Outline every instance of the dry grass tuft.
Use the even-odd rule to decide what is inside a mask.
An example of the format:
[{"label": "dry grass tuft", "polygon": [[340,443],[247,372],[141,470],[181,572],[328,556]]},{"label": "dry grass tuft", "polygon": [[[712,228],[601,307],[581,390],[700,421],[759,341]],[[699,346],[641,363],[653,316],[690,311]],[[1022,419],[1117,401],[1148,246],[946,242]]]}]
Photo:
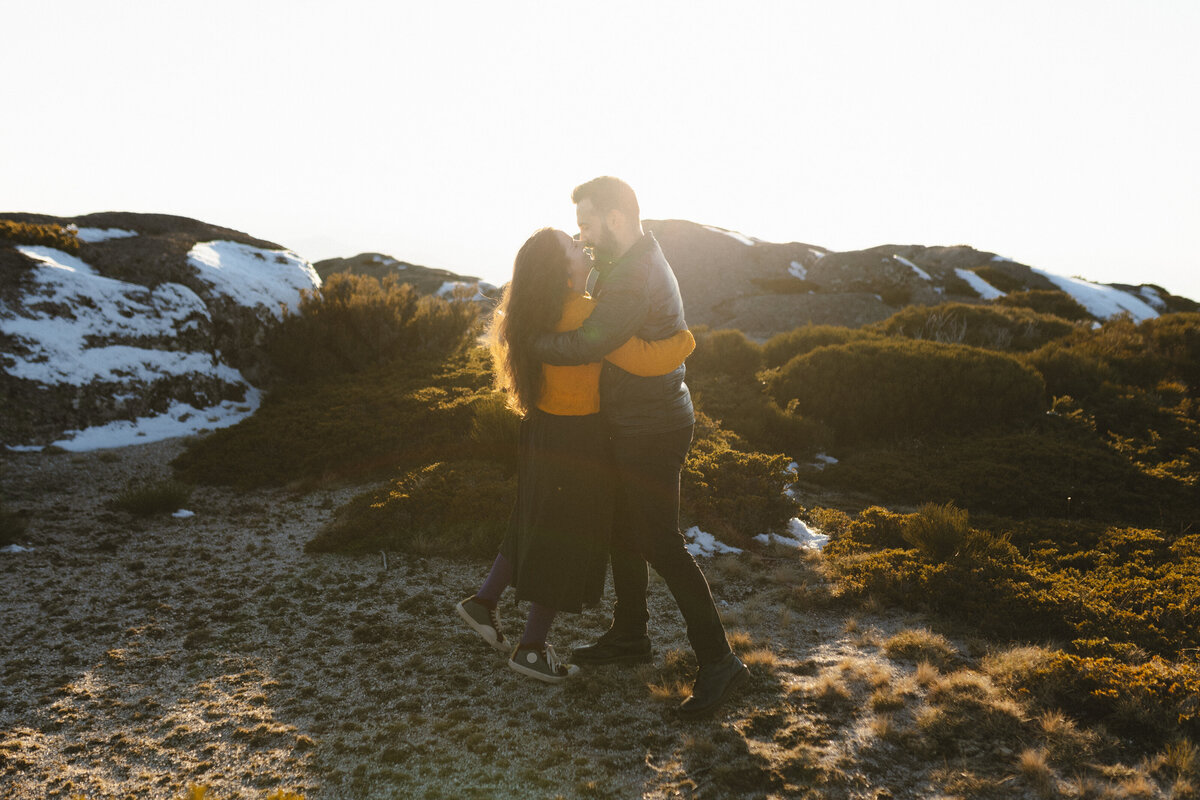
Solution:
[{"label": "dry grass tuft", "polygon": [[1056,782],[1053,769],[1050,765],[1044,750],[1025,749],[1018,758],[1018,769],[1023,779],[1042,797],[1052,797],[1057,796]]},{"label": "dry grass tuft", "polygon": [[732,650],[738,654],[747,652],[754,647],[753,637],[747,632],[742,630],[727,630],[727,640]]},{"label": "dry grass tuft", "polygon": [[1169,800],[1194,800],[1200,796],[1200,791],[1198,791],[1195,784],[1187,778],[1180,777],[1176,779],[1170,788],[1168,794]]},{"label": "dry grass tuft", "polygon": [[778,670],[780,663],[779,657],[771,650],[765,647],[761,647],[744,653],[741,657],[744,663],[748,666],[754,668],[764,669],[772,673]]},{"label": "dry grass tuft", "polygon": [[1194,743],[1187,739],[1180,739],[1168,745],[1162,755],[1162,767],[1175,776],[1192,778],[1197,776],[1200,769],[1200,749]]},{"label": "dry grass tuft", "polygon": [[1035,673],[1049,664],[1055,658],[1055,651],[1037,646],[1017,646],[986,655],[981,661],[981,669],[1001,685],[1011,686],[1019,684],[1025,676]]},{"label": "dry grass tuft", "polygon": [[1159,792],[1157,784],[1147,776],[1142,773],[1125,779],[1118,785],[1123,798],[1153,798],[1158,796]]},{"label": "dry grass tuft", "polygon": [[869,701],[871,708],[877,712],[886,712],[897,711],[905,707],[907,700],[906,695],[892,686],[884,686],[876,689],[872,694]]},{"label": "dry grass tuft", "polygon": [[938,681],[941,676],[939,669],[935,666],[927,661],[921,660],[917,665],[913,677],[919,687],[928,688]]},{"label": "dry grass tuft", "polygon": [[960,653],[945,637],[922,628],[904,630],[886,640],[882,646],[890,659],[917,662],[924,661],[944,669],[961,661]]}]

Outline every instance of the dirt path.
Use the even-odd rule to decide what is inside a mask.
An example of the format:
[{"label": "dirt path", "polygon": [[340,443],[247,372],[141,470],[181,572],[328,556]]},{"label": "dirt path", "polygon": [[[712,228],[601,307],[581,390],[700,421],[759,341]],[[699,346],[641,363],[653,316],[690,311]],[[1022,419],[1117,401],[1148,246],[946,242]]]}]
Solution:
[{"label": "dirt path", "polygon": [[[705,566],[736,645],[753,668],[749,689],[713,720],[682,724],[672,712],[693,672],[678,613],[661,582],[651,581],[652,633],[658,658],[646,668],[594,668],[566,687],[543,687],[504,668],[503,658],[472,637],[453,613],[453,603],[476,587],[487,565],[392,554],[386,572],[380,557],[310,556],[301,547],[359,487],[296,496],[284,491],[242,493],[200,487],[189,505],[195,517],[137,519],[102,506],[132,478],[166,478],[178,441],[85,454],[7,454],[3,458],[2,487],[7,508],[29,510],[31,552],[0,554],[0,796],[17,800],[50,797],[182,797],[189,784],[209,785],[207,800],[262,798],[281,788],[309,798],[634,797],[924,797],[931,793],[928,767],[898,757],[865,701],[880,686],[903,686],[913,668],[884,658],[881,641],[913,620],[806,610],[804,583],[817,581],[813,562],[783,554],[777,561],[729,558]],[[593,610],[558,622],[551,636],[562,654],[604,629],[608,611]],[[501,608],[513,632],[520,613],[508,602]]]}]

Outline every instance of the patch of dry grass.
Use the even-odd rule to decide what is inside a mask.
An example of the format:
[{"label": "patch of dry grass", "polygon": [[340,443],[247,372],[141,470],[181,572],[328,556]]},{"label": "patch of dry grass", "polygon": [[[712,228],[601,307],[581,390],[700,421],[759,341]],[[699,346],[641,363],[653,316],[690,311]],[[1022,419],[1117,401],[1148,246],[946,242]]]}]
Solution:
[{"label": "patch of dry grass", "polygon": [[945,669],[961,662],[962,658],[958,650],[946,637],[923,628],[910,628],[893,635],[883,643],[884,652],[894,660],[929,663],[941,669]]}]

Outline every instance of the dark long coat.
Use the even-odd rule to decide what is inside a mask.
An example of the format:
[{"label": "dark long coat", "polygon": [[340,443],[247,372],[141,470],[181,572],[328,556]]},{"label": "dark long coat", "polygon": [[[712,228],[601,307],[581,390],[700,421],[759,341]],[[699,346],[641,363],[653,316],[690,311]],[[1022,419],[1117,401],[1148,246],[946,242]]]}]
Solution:
[{"label": "dark long coat", "polygon": [[569,416],[552,415],[535,409],[521,422],[519,445],[518,495],[500,551],[512,562],[517,601],[530,600],[560,611],[578,613],[584,605],[595,605],[602,595],[607,568],[613,509],[611,464],[607,446],[608,428],[601,415]]}]

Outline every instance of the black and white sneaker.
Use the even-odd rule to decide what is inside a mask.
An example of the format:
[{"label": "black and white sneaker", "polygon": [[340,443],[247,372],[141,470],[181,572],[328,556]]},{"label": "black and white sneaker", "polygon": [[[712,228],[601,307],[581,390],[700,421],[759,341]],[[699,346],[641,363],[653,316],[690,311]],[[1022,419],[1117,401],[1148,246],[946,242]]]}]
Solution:
[{"label": "black and white sneaker", "polygon": [[580,670],[576,665],[560,663],[552,645],[546,644],[544,649],[517,647],[508,661],[509,667],[517,672],[547,683],[559,683],[576,674]]},{"label": "black and white sneaker", "polygon": [[509,645],[500,630],[500,621],[497,609],[488,607],[481,603],[472,596],[459,602],[456,607],[458,613],[470,628],[495,649],[507,654],[509,650]]}]

